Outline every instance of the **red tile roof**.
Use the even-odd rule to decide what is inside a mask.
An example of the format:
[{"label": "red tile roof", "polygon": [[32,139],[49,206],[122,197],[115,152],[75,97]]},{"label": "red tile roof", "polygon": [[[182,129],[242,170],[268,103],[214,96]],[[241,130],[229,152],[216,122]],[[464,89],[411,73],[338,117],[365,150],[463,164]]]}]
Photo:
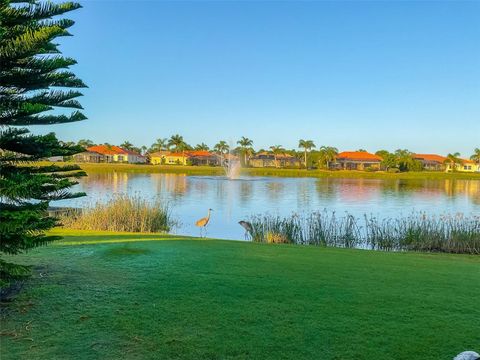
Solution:
[{"label": "red tile roof", "polygon": [[468,159],[460,159],[464,165],[465,164],[467,163],[470,164],[475,164],[475,161]]},{"label": "red tile roof", "polygon": [[207,157],[214,156],[214,154],[208,151],[204,150],[196,150],[192,151],[187,151],[187,153],[189,156],[196,157]]},{"label": "red tile roof", "polygon": [[435,154],[414,154],[413,156],[415,159],[429,161],[441,163],[443,163],[447,158],[443,156]]},{"label": "red tile roof", "polygon": [[133,151],[124,149],[120,147],[112,145],[113,146],[101,145],[95,145],[97,146],[92,146],[87,148],[88,151],[91,151],[99,153],[105,155],[123,155],[127,154],[139,156],[143,156],[138,153]]},{"label": "red tile roof", "polygon": [[348,152],[343,152],[339,153],[336,157],[337,159],[341,159],[355,161],[382,161],[382,159],[380,156],[366,152],[355,151],[351,152],[347,151]]},{"label": "red tile roof", "polygon": [[175,153],[176,152],[169,153],[164,155],[166,156],[179,157],[183,157],[183,156],[187,158],[192,157],[208,157],[215,156],[215,154],[211,152],[203,150],[191,150],[183,152],[179,152]]}]

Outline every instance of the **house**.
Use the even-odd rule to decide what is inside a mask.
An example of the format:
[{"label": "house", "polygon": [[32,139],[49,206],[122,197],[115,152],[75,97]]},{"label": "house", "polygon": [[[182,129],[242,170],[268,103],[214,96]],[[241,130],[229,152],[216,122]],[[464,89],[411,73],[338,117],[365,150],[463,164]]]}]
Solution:
[{"label": "house", "polygon": [[188,156],[187,152],[169,152],[169,153],[165,155],[165,164],[170,165],[187,165],[188,163]]},{"label": "house", "polygon": [[203,150],[198,150],[196,151],[190,151],[188,152],[189,158],[189,162],[193,165],[215,166],[220,165],[220,161],[219,157],[215,154],[211,152]]},{"label": "house", "polygon": [[[455,164],[455,171],[464,172],[480,172],[480,164],[474,162],[474,161],[466,159],[460,159],[462,163],[459,163]],[[445,165],[445,171],[447,172],[451,172],[453,167],[452,168],[452,163],[448,162]]]},{"label": "house", "polygon": [[87,148],[87,151],[91,152],[95,152],[104,155],[105,161],[106,162],[134,163],[146,163],[146,157],[136,152],[129,150],[124,149],[120,147],[112,145],[98,145]]},{"label": "house", "polygon": [[219,157],[215,154],[211,152],[203,150],[196,151],[173,152],[165,151],[161,151],[153,153],[149,155],[151,163],[156,165],[160,164],[175,165],[202,165],[213,166],[220,165],[220,161]]},{"label": "house", "polygon": [[104,155],[97,152],[91,151],[83,151],[85,152],[78,153],[74,155],[73,156],[73,160],[76,162],[83,162],[98,163],[105,162],[105,157]]},{"label": "house", "polygon": [[447,158],[443,156],[434,154],[413,154],[413,158],[421,162],[424,169],[426,170],[439,171],[443,171],[445,168],[445,160],[447,160]]},{"label": "house", "polygon": [[54,156],[47,158],[48,161],[53,162],[62,162],[64,161],[64,157],[62,156]]},{"label": "house", "polygon": [[171,153],[168,151],[159,151],[155,152],[148,154],[148,157],[151,164],[156,165],[166,164],[166,156]]},{"label": "house", "polygon": [[379,156],[368,152],[362,151],[345,151],[347,152],[342,152],[337,155],[335,162],[332,167],[337,169],[350,170],[364,170],[371,169],[380,170],[382,158]]},{"label": "house", "polygon": [[261,152],[250,158],[249,162],[250,166],[258,168],[263,167],[271,167],[294,168],[299,168],[301,164],[299,159],[291,155],[286,153],[274,155],[273,153],[267,152]]}]

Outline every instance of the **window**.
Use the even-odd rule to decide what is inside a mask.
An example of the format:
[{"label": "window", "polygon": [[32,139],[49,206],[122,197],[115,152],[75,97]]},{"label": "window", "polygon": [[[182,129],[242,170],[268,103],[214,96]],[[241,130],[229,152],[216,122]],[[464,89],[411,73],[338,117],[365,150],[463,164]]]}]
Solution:
[{"label": "window", "polygon": [[121,155],[120,154],[117,158],[118,163],[119,162],[123,162],[124,161],[124,157]]}]

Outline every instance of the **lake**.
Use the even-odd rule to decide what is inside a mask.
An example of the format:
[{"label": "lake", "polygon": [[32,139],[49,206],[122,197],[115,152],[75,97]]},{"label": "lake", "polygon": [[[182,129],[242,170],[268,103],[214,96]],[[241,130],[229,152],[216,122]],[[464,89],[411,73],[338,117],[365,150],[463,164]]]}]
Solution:
[{"label": "lake", "polygon": [[81,207],[110,199],[116,194],[128,194],[137,195],[153,200],[158,197],[170,205],[173,215],[180,223],[173,233],[198,236],[200,231],[193,225],[196,220],[205,216],[209,207],[214,210],[206,236],[229,239],[243,239],[244,231],[238,224],[238,220],[246,220],[251,215],[267,213],[283,215],[323,210],[334,211],[340,215],[347,212],[361,218],[365,214],[381,217],[392,217],[409,214],[413,211],[424,211],[430,214],[458,213],[473,214],[480,214],[480,180],[396,180],[374,179],[245,177],[235,180],[212,176],[191,176],[175,174],[145,174],[114,172],[92,173],[88,177],[82,178],[73,190],[87,192],[87,197],[56,202],[51,205]]}]

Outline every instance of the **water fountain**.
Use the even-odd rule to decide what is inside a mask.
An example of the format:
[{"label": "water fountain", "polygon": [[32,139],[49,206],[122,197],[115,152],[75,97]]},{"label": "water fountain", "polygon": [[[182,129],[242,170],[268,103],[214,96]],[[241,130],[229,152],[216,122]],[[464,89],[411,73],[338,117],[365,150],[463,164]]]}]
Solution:
[{"label": "water fountain", "polygon": [[231,153],[228,153],[226,158],[222,158],[221,162],[223,167],[224,168],[226,177],[230,180],[234,180],[239,178],[241,166],[239,159]]}]

